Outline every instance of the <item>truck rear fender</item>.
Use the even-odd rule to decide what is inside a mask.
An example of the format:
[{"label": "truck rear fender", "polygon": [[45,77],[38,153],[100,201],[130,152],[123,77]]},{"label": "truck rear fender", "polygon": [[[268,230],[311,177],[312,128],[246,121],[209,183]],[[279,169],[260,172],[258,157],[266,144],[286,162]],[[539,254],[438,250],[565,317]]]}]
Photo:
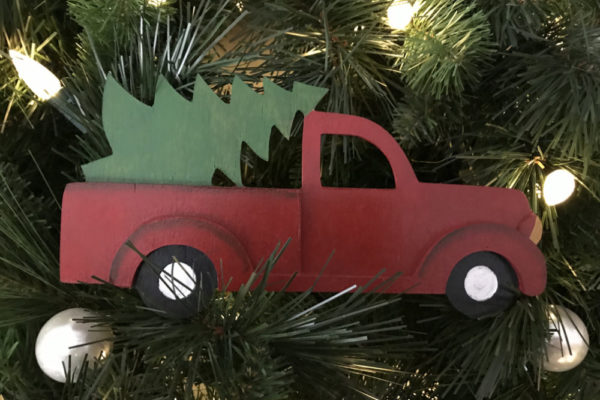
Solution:
[{"label": "truck rear fender", "polygon": [[418,271],[418,281],[429,289],[428,293],[445,293],[446,285],[450,273],[454,267],[461,259],[470,254],[483,251],[496,253],[506,259],[513,268],[518,279],[520,291],[525,295],[534,296],[542,293],[546,285],[546,268],[545,259],[539,248],[524,235],[517,231],[506,226],[494,224],[479,224],[468,226],[457,230],[449,234],[442,239],[427,253]]},{"label": "truck rear fender", "polygon": [[171,217],[152,221],[139,227],[121,247],[118,251],[112,263],[110,274],[110,281],[117,286],[126,287],[133,286],[136,272],[143,260],[139,253],[146,255],[161,247],[169,245],[184,245],[196,248],[206,254],[214,263],[219,279],[219,288],[228,282],[229,277],[233,278],[232,287],[236,287],[243,283],[243,279],[252,272],[252,263],[244,247],[238,239],[225,228],[213,222],[202,219],[187,217]]}]

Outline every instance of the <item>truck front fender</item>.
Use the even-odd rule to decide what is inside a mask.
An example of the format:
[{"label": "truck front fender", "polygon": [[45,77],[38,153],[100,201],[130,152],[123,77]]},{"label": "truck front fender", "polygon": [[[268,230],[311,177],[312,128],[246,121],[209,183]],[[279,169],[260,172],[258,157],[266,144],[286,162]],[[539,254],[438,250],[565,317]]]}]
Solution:
[{"label": "truck front fender", "polygon": [[139,253],[146,255],[161,247],[169,245],[183,245],[193,247],[201,251],[211,259],[215,266],[219,280],[219,287],[223,287],[229,278],[232,277],[232,287],[239,286],[252,271],[252,263],[243,245],[233,234],[223,227],[213,222],[193,217],[169,217],[148,222],[137,229],[121,247],[118,251],[113,261],[110,272],[110,282],[121,287],[132,287],[137,269],[143,260]]},{"label": "truck front fender", "polygon": [[496,253],[506,259],[513,269],[518,279],[520,291],[526,295],[533,296],[541,294],[544,290],[546,285],[546,269],[545,258],[537,246],[524,235],[516,230],[502,225],[492,224],[478,224],[461,228],[449,234],[442,239],[427,253],[418,271],[418,281],[429,288],[428,293],[445,293],[446,284],[451,271],[460,260],[470,254],[483,251]]}]

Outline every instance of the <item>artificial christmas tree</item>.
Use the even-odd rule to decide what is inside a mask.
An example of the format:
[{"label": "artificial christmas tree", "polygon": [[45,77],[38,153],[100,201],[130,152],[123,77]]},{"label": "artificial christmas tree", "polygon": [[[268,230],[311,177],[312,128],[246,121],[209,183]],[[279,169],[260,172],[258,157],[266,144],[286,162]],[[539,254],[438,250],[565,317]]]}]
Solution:
[{"label": "artificial christmas tree", "polygon": [[[0,391],[5,399],[54,398],[74,399],[119,398],[193,399],[265,398],[498,399],[595,399],[600,397],[598,346],[598,217],[600,57],[600,5],[595,1],[391,1],[270,1],[10,0],[0,3],[1,136],[0,163]],[[81,166],[112,154],[102,120],[103,87],[111,75],[127,92],[150,107],[161,75],[179,94],[191,101],[198,74],[224,102],[235,101],[230,84],[235,76],[261,93],[265,76],[289,91],[295,81],[329,90],[316,110],[357,115],[371,119],[392,133],[407,154],[420,181],[500,186],[522,190],[545,227],[541,247],[547,262],[548,281],[545,293],[533,298],[521,296],[508,310],[484,319],[469,319],[454,311],[444,296],[377,294],[377,285],[391,285],[395,277],[362,288],[327,294],[267,291],[283,249],[275,249],[237,292],[217,291],[201,314],[182,321],[165,319],[145,307],[136,292],[105,285],[66,285],[59,281],[60,200],[66,183],[84,180]],[[78,306],[93,311],[82,322],[111,332],[112,351],[104,360],[66,369],[66,383],[54,382],[36,366],[35,342],[41,327],[55,314]],[[229,185],[241,181],[245,186],[295,188],[301,186],[302,118],[297,115],[287,140],[276,127],[270,133],[269,147],[258,154],[244,142],[241,146],[239,177],[218,169],[212,177],[212,185]],[[321,142],[321,182],[326,186],[390,188],[395,181],[383,155],[374,147],[355,138],[325,135]],[[52,78],[43,79],[39,98],[28,88],[27,59],[15,52],[34,58],[60,79],[59,88]],[[573,362],[569,339],[588,352],[584,361],[565,372],[547,372],[543,365],[561,363],[560,350],[546,348],[562,340],[565,362]],[[551,171],[567,170],[577,182],[572,196],[550,195]],[[587,344],[574,337],[581,322],[561,321],[553,311],[562,306],[580,317],[590,336]]]}]

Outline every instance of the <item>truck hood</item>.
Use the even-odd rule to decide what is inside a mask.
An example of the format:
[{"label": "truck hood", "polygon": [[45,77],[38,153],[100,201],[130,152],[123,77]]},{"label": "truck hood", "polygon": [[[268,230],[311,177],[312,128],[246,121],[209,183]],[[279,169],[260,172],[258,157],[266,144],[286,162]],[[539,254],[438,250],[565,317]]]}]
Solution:
[{"label": "truck hood", "polygon": [[493,223],[507,226],[517,230],[528,236],[533,228],[536,218],[531,209],[525,195],[518,190],[502,188],[461,185],[435,184],[421,183],[421,201],[424,209],[428,210],[441,226],[446,226],[450,229],[457,229],[463,226],[479,223]]}]

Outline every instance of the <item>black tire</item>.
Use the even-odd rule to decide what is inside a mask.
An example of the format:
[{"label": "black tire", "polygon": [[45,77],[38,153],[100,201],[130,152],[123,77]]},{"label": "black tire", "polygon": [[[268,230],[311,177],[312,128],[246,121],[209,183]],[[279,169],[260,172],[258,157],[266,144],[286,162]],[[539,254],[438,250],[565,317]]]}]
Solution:
[{"label": "black tire", "polygon": [[[513,303],[518,294],[518,280],[510,264],[502,257],[497,254],[489,252],[479,252],[468,255],[458,262],[452,271],[447,281],[446,294],[451,304],[460,312],[472,318],[479,318],[497,313],[504,310]],[[496,285],[493,284],[496,278]]]},{"label": "black tire", "polygon": [[[195,315],[207,305],[217,287],[217,274],[213,262],[202,252],[194,248],[182,245],[169,245],[157,249],[148,255],[138,270],[134,285],[146,306],[155,310],[162,315],[172,318],[188,318]],[[169,272],[173,270],[174,264],[179,267],[185,265],[184,277],[195,278],[190,285],[183,285],[181,280],[172,277]],[[193,276],[189,271],[189,266],[193,272]],[[161,281],[161,273],[164,269]]]}]

